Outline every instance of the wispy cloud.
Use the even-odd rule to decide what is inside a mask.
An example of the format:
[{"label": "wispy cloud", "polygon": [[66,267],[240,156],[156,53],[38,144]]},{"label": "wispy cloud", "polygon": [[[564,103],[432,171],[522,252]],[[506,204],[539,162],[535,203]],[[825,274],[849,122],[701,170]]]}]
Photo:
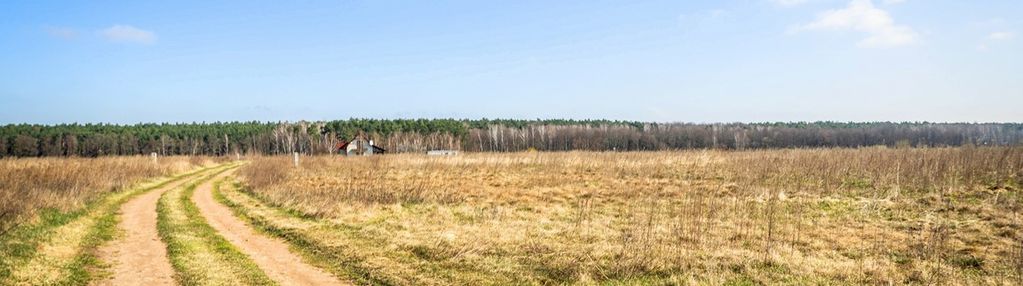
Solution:
[{"label": "wispy cloud", "polygon": [[[796,6],[810,2],[812,0],[769,0],[769,1],[781,6]],[[895,5],[904,3],[908,0],[880,0],[885,5]]]},{"label": "wispy cloud", "polygon": [[154,32],[145,30],[128,25],[116,25],[100,30],[98,33],[108,40],[114,42],[144,44],[152,44],[157,41],[157,37]]},{"label": "wispy cloud", "polygon": [[820,31],[831,30],[835,31],[850,30],[866,33],[867,37],[858,43],[859,47],[874,48],[896,47],[913,44],[919,41],[920,36],[915,30],[908,26],[902,25],[897,25],[889,13],[885,10],[875,7],[871,0],[852,0],[845,8],[826,11],[819,14],[814,22],[797,27],[794,31]]},{"label": "wispy cloud", "polygon": [[983,52],[991,50],[993,46],[999,45],[998,41],[999,42],[1003,42],[1011,40],[1016,36],[1014,32],[1006,31],[999,31],[997,32],[993,32],[987,35],[986,39],[981,43],[977,45],[977,50]]},{"label": "wispy cloud", "polygon": [[1006,31],[1002,31],[998,32],[994,32],[989,34],[988,37],[989,40],[1000,41],[1009,40],[1015,38],[1015,33]]},{"label": "wispy cloud", "polygon": [[809,0],[770,0],[773,2],[779,5],[786,6],[793,6],[797,5],[802,4],[808,1]]},{"label": "wispy cloud", "polygon": [[46,27],[45,30],[47,34],[53,37],[66,40],[70,40],[75,38],[78,36],[78,32],[75,29],[66,27]]},{"label": "wispy cloud", "polygon": [[1002,26],[1006,24],[1006,21],[1002,18],[993,18],[985,20],[971,23],[972,26],[985,28],[996,27]]},{"label": "wispy cloud", "polygon": [[714,9],[697,12],[698,13],[679,15],[677,23],[682,30],[686,32],[690,32],[702,29],[708,26],[712,26],[722,21],[725,21],[732,17],[732,13],[727,10],[721,9]]}]

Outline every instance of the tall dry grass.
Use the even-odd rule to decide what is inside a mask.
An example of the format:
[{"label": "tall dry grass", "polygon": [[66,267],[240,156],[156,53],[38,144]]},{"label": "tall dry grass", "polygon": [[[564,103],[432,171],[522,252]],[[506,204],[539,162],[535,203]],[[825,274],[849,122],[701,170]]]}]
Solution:
[{"label": "tall dry grass", "polygon": [[133,157],[69,158],[27,158],[15,159],[9,158],[0,160],[0,232],[4,232],[19,224],[32,221],[42,210],[54,210],[64,212],[80,209],[90,202],[108,193],[117,191],[145,180],[184,171],[211,159],[205,158],[173,157],[160,158],[156,164],[148,157],[137,156]]},{"label": "tall dry grass", "polygon": [[472,172],[473,165],[459,164],[448,164],[414,155],[396,155],[383,157],[350,158],[341,161],[336,157],[323,156],[303,158],[299,168],[293,168],[291,157],[262,157],[248,164],[238,172],[250,186],[261,188],[278,190],[276,199],[286,201],[288,205],[302,206],[305,211],[315,215],[328,215],[331,209],[330,205],[341,202],[368,204],[422,203],[427,202],[444,203],[462,200],[467,194],[466,189],[471,185],[464,185],[464,181],[443,179],[446,177],[453,178]]},{"label": "tall dry grass", "polygon": [[345,231],[322,239],[359,244],[370,259],[358,262],[382,276],[420,277],[410,281],[432,281],[428,278],[468,282],[591,283],[595,282],[668,283],[923,284],[1011,284],[1020,274],[1020,187],[1023,182],[1023,148],[950,148],[916,149],[863,148],[750,151],[705,151],[622,153],[567,152],[558,153],[471,154],[455,157],[392,155],[363,158],[306,157],[296,169],[287,158],[258,158],[239,172],[254,194],[272,205],[288,208],[341,225]]}]

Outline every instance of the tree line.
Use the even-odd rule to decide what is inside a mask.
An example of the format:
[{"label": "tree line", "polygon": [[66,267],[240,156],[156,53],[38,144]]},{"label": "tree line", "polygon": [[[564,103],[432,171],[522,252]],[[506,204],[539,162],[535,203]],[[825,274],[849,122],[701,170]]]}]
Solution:
[{"label": "tree line", "polygon": [[56,125],[14,124],[0,126],[0,157],[139,155],[154,153],[165,155],[289,154],[295,152],[306,154],[331,154],[338,143],[362,133],[390,152],[419,152],[435,149],[450,149],[477,152],[508,152],[529,150],[558,151],[576,150],[613,151],[696,149],[740,149],[885,146],[895,147],[986,146],[1023,145],[1023,124],[1011,123],[847,122],[784,122],[762,123],[657,123],[606,120],[426,119],[350,119],[329,121],[176,123],[120,125],[112,124],[60,124]]}]

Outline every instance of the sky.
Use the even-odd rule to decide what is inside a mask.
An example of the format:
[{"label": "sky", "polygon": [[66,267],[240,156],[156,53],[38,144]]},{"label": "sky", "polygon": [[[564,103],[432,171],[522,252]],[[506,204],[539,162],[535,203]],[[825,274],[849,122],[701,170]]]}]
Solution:
[{"label": "sky", "polygon": [[5,1],[0,4],[0,123],[103,123],[322,120],[356,118],[540,118],[609,119],[669,122],[860,121],[1023,122],[1023,0],[898,0],[562,1],[181,1]]}]

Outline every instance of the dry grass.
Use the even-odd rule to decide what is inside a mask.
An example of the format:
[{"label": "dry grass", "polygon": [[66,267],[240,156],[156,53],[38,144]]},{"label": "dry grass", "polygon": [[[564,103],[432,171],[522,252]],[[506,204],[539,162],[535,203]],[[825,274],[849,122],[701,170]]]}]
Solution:
[{"label": "dry grass", "polygon": [[166,175],[193,168],[196,165],[208,163],[210,159],[198,158],[165,158],[155,165],[151,159],[139,157],[84,159],[73,158],[21,159],[0,161],[4,172],[0,174],[0,197],[4,197],[0,203],[5,217],[2,221],[3,233],[0,237],[0,283],[53,285],[83,284],[93,277],[93,270],[100,265],[94,254],[96,247],[113,236],[115,229],[115,213],[119,205],[132,196],[160,186],[177,179]]},{"label": "dry grass", "polygon": [[155,165],[149,157],[136,156],[132,157],[72,158],[42,158],[4,159],[0,160],[0,234],[19,224],[32,221],[40,210],[53,210],[61,212],[76,210],[106,194],[117,191],[147,179],[178,173],[194,167],[209,159],[181,157],[161,158]]},{"label": "dry grass", "polygon": [[[62,225],[52,227],[52,231],[47,231],[36,236],[16,237],[3,241],[4,244],[20,244],[31,240],[34,251],[30,257],[23,257],[0,255],[0,258],[6,259],[4,266],[14,266],[9,276],[6,268],[0,276],[0,284],[4,283],[42,285],[79,284],[92,275],[84,272],[92,261],[85,261],[93,258],[90,252],[94,250],[96,245],[106,239],[103,233],[108,229],[114,209],[133,195],[152,189],[174,180],[174,178],[158,180],[138,186],[137,190],[115,193],[106,197],[95,206]],[[3,250],[16,250],[11,247],[3,247]]]},{"label": "dry grass", "polygon": [[[999,148],[787,150],[735,152],[701,151],[632,153],[550,153],[472,154],[455,157],[392,155],[363,158],[305,157],[300,168],[293,168],[287,158],[260,158],[239,171],[251,194],[269,204],[313,220],[262,215],[264,229],[277,230],[299,240],[295,243],[312,249],[347,275],[362,275],[361,279],[402,284],[469,283],[543,283],[818,284],[908,284],[1011,284],[1020,281],[1021,237],[1019,216],[1023,175],[1023,149]],[[254,213],[266,213],[261,204],[245,204]]]}]

